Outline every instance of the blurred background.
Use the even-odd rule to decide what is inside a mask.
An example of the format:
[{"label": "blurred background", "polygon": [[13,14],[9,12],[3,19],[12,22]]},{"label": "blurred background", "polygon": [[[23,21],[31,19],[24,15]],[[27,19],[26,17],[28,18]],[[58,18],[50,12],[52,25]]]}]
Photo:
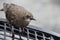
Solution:
[{"label": "blurred background", "polygon": [[[0,0],[0,9],[3,8],[3,4],[4,2],[9,3],[13,3],[24,7],[33,14],[35,19],[37,20],[35,21],[31,21],[30,25],[34,25],[41,28],[53,31],[59,33],[60,33],[60,29],[59,31],[60,27],[60,0]],[[5,16],[4,12],[0,12],[0,18],[5,18]]]}]

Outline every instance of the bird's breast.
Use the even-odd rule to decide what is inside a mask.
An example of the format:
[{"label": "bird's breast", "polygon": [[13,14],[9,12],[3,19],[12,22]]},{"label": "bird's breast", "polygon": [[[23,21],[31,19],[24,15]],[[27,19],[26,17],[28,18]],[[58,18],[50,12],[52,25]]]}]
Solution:
[{"label": "bird's breast", "polygon": [[31,21],[27,20],[19,20],[15,22],[17,25],[17,26],[21,26],[26,27],[29,23]]}]

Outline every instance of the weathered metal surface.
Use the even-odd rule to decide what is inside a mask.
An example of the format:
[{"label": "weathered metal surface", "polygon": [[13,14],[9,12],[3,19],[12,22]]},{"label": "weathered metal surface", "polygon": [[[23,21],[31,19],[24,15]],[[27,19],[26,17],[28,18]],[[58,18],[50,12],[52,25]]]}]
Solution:
[{"label": "weathered metal surface", "polygon": [[[36,27],[37,26],[28,25],[30,26],[28,26],[25,28],[24,29],[25,31],[23,35],[19,35],[19,30],[17,28],[13,28],[14,30],[15,35],[19,36],[23,36],[21,37],[23,40],[25,39],[23,37],[27,38],[25,40],[31,40],[29,39],[34,40],[60,40],[60,34],[56,33],[52,31],[50,31]],[[0,31],[3,31],[4,33],[5,34],[0,34],[1,35],[5,36],[4,37],[3,39],[6,40],[6,37],[8,37],[12,38],[11,34],[9,35],[7,35],[7,31],[9,33],[11,33],[11,28],[7,26],[9,25],[3,25],[6,24],[7,20],[6,22],[6,19],[1,19],[0,22]],[[17,38],[18,37],[14,37],[14,39],[19,39],[19,37]],[[3,38],[0,38],[1,39]]]}]

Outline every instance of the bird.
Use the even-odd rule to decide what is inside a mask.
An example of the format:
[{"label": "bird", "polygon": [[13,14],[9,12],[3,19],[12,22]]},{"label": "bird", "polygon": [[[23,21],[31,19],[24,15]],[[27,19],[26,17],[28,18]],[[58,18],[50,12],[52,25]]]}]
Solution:
[{"label": "bird", "polygon": [[22,27],[27,27],[31,21],[31,20],[35,20],[31,12],[30,12],[26,9],[23,7],[13,3],[9,4],[7,3],[3,3],[3,7],[4,8],[0,9],[0,11],[4,11],[5,13],[6,18],[8,22],[8,23],[11,25],[9,26],[14,25],[19,28],[21,27],[24,28]]},{"label": "bird", "polygon": [[0,10],[0,11],[4,11],[5,13],[5,15],[8,21],[11,25],[15,25],[19,27],[19,26],[24,27],[26,27],[29,23],[31,20],[35,20],[33,17],[32,13],[26,10],[24,7],[16,5],[17,4],[14,4],[10,3],[12,4],[3,3],[3,9]]}]

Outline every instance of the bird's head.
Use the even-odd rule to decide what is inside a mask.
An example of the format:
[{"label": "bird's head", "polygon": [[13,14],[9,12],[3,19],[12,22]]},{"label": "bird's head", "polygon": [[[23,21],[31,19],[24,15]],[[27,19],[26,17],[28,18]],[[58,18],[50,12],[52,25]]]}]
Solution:
[{"label": "bird's head", "polygon": [[34,15],[29,15],[29,14],[25,16],[22,18],[26,21],[37,20],[32,16]]},{"label": "bird's head", "polygon": [[28,19],[33,20],[37,20],[33,17],[32,13],[29,12],[26,16]]}]

